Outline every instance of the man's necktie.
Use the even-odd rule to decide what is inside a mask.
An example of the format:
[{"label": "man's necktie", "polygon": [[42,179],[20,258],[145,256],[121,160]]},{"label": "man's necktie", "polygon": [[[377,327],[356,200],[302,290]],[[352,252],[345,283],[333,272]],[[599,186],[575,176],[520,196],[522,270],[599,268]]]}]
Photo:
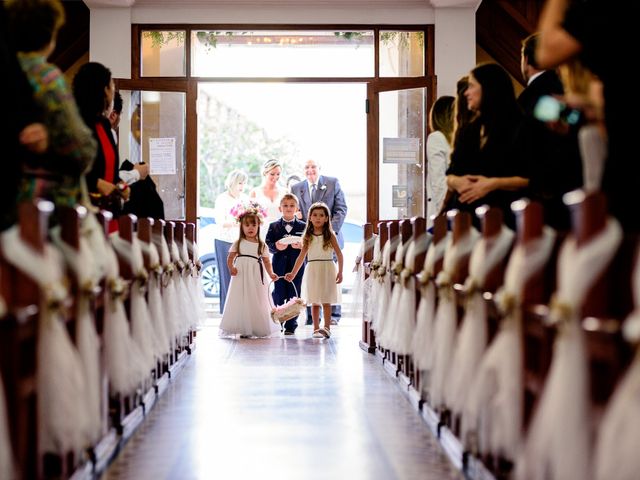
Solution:
[{"label": "man's necktie", "polygon": [[312,203],[315,203],[316,201],[317,186],[316,184],[312,184],[311,189],[311,199]]}]

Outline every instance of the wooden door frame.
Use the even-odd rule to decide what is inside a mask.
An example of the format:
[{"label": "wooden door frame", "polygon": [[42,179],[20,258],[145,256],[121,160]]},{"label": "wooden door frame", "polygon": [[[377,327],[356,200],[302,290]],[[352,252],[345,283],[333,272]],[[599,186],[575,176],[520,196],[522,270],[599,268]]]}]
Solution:
[{"label": "wooden door frame", "polygon": [[115,79],[117,90],[170,92],[185,93],[185,136],[184,140],[185,150],[184,166],[185,184],[185,221],[197,223],[198,174],[197,149],[197,81],[182,79],[154,79],[137,79],[133,80],[123,79]]},{"label": "wooden door frame", "polygon": [[[385,78],[370,82],[367,86],[367,103],[368,107],[367,124],[367,170],[366,174],[367,180],[367,222],[376,225],[380,221],[379,214],[380,191],[379,186],[379,161],[380,157],[379,146],[379,93],[384,92],[395,91],[416,88],[427,88],[427,99],[425,115],[429,112],[436,97],[437,85],[437,78],[433,75],[429,76],[412,78]],[[423,181],[426,181],[426,139],[429,132],[428,122],[425,122],[424,142],[422,146],[425,163],[423,170]],[[424,212],[426,212],[426,193],[422,198]]]},{"label": "wooden door frame", "polygon": [[[197,222],[198,189],[197,116],[196,106],[199,82],[260,82],[367,83],[367,149],[366,170],[367,174],[366,213],[368,222],[377,222],[379,214],[379,171],[378,132],[379,109],[378,96],[379,92],[411,88],[427,87],[427,113],[436,97],[436,85],[434,51],[435,29],[434,24],[412,25],[381,25],[299,24],[295,25],[281,24],[131,24],[131,80],[117,79],[116,87],[131,90],[179,91],[186,93],[185,207],[185,217],[188,222]],[[374,76],[358,78],[349,77],[277,78],[203,78],[191,76],[191,31],[204,29],[227,30],[322,30],[351,31],[372,30],[374,34]],[[185,31],[185,77],[141,77],[141,35],[144,30]],[[424,77],[380,77],[379,61],[380,57],[379,39],[381,31],[420,31],[424,33]],[[426,212],[426,194],[423,199]]]}]

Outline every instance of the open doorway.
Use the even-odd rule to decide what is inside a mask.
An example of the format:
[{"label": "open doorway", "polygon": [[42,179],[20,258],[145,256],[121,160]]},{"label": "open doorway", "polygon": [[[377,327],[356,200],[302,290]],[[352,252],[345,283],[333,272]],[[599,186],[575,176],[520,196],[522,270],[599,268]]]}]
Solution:
[{"label": "open doorway", "polygon": [[315,159],[321,166],[321,174],[338,178],[347,200],[348,212],[342,231],[345,238],[345,278],[342,289],[348,292],[353,284],[354,277],[351,271],[362,237],[362,226],[366,218],[366,188],[367,122],[365,109],[366,83],[238,83],[203,83],[198,87],[198,128],[199,200],[198,215],[200,224],[199,243],[205,269],[204,275],[211,280],[210,293],[213,297],[217,293],[214,243],[216,228],[213,211],[215,199],[224,189],[224,183],[227,173],[235,169],[241,169],[249,175],[246,192],[261,183],[261,165],[270,158],[277,158],[284,165],[281,179],[283,187],[293,175],[304,181],[303,164],[308,159]]}]

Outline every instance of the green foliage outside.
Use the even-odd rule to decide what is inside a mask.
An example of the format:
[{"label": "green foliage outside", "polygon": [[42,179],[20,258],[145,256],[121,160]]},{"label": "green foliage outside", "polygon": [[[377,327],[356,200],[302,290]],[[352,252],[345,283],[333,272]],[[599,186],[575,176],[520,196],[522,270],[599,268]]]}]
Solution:
[{"label": "green foliage outside", "polygon": [[288,138],[273,138],[261,127],[213,97],[209,97],[202,91],[205,105],[204,112],[199,115],[199,133],[200,205],[204,207],[214,207],[216,197],[224,191],[224,182],[228,173],[235,169],[241,169],[250,176],[245,189],[245,193],[262,182],[261,167],[268,159],[279,159],[283,165],[281,184],[285,185],[287,177],[292,174],[302,175],[304,162],[299,158],[298,147]]},{"label": "green foliage outside", "polygon": [[[424,36],[423,32],[390,31],[382,31],[380,34],[380,39],[384,46],[394,44],[401,48],[408,48],[413,37],[417,38],[419,46],[424,47]],[[168,44],[171,40],[176,40],[179,46],[184,43],[185,35],[185,31],[161,31],[149,30],[143,32],[143,37],[151,39],[152,43],[152,47],[157,48]],[[196,38],[209,49],[216,47],[220,38],[238,36],[251,35],[255,32],[245,31],[197,31]],[[335,31],[334,35],[347,41],[359,44],[364,41],[371,40],[367,32]]]}]

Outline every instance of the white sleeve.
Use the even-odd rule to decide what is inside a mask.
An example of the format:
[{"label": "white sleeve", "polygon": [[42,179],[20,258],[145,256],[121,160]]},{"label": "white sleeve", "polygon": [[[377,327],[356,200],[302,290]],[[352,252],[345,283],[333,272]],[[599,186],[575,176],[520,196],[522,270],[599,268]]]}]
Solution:
[{"label": "white sleeve", "polygon": [[128,185],[130,185],[134,183],[140,179],[140,175],[138,171],[134,169],[129,171],[121,170],[119,171],[119,175],[121,179],[121,180],[125,181]]},{"label": "white sleeve", "polygon": [[442,207],[447,192],[446,175],[446,171],[448,167],[451,148],[444,135],[438,131],[429,135],[427,139],[427,193],[430,206],[429,210],[433,212],[439,212]]}]

